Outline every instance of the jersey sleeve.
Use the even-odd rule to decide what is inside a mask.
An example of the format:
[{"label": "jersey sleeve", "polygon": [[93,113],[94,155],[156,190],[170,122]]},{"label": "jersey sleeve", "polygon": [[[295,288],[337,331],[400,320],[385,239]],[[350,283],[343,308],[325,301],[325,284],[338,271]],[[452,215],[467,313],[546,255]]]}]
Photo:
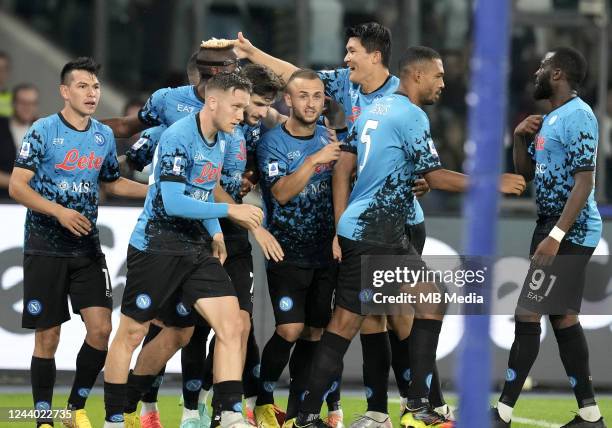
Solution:
[{"label": "jersey sleeve", "polygon": [[264,137],[257,146],[257,159],[258,165],[262,178],[267,186],[270,188],[280,179],[288,174],[289,161],[285,154],[282,153],[281,142],[276,139],[265,136]]},{"label": "jersey sleeve", "polygon": [[162,125],[157,127],[147,129],[140,134],[140,138],[127,150],[125,154],[127,159],[136,170],[141,171],[149,164],[152,162],[155,150],[163,132],[167,128]]},{"label": "jersey sleeve", "polygon": [[590,112],[583,110],[576,110],[564,119],[563,136],[562,143],[566,151],[570,170],[572,175],[581,171],[591,171],[595,169],[598,140],[598,127],[596,119]]},{"label": "jersey sleeve", "polygon": [[109,149],[107,153],[101,168],[99,175],[99,181],[110,182],[117,180],[120,176],[120,172],[116,149],[116,145],[114,137],[111,131],[108,136],[110,142]]},{"label": "jersey sleeve", "polygon": [[357,154],[357,146],[358,126],[359,120],[351,128],[351,129],[341,142],[340,148],[342,152],[343,151],[355,154]]},{"label": "jersey sleeve", "polygon": [[18,167],[28,169],[32,171],[36,171],[42,162],[45,154],[47,136],[46,129],[40,120],[32,125],[26,134],[23,140],[15,161],[15,166]]},{"label": "jersey sleeve", "polygon": [[151,126],[156,126],[165,123],[165,106],[166,98],[170,89],[171,88],[164,88],[156,91],[148,98],[145,104],[138,113],[139,120],[146,125]]},{"label": "jersey sleeve", "polygon": [[187,182],[187,168],[189,161],[189,150],[181,140],[180,136],[170,132],[167,132],[162,135],[159,145],[158,152],[158,161],[160,166],[159,173],[159,181],[166,181]]},{"label": "jersey sleeve", "polygon": [[423,174],[438,169],[442,168],[438,154],[431,136],[429,122],[424,113],[418,112],[417,114],[413,114],[411,119],[404,122],[404,137],[403,139],[407,155],[414,162],[415,168],[414,174]]},{"label": "jersey sleeve", "polygon": [[347,92],[350,84],[349,75],[350,72],[348,68],[339,68],[332,70],[322,70],[317,72],[317,73],[323,82],[325,87],[325,94],[341,104],[343,101],[343,94]]}]

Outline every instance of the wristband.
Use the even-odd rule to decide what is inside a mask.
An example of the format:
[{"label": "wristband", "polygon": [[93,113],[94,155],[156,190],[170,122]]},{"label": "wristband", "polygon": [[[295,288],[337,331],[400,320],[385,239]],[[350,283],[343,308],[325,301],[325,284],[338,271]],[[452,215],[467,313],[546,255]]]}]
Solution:
[{"label": "wristband", "polygon": [[563,239],[566,233],[563,230],[556,226],[554,226],[554,227],[549,234],[549,236],[555,240],[560,243]]}]

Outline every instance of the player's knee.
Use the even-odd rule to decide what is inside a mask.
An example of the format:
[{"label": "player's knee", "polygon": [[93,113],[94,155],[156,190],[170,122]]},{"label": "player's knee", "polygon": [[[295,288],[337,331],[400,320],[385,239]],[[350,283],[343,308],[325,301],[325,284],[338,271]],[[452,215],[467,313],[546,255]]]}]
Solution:
[{"label": "player's knee", "polygon": [[237,344],[240,346],[242,336],[243,326],[244,324],[240,318],[236,319],[230,320],[224,320],[220,322],[215,331],[216,340],[223,343],[227,346]]},{"label": "player's knee", "polygon": [[125,329],[121,337],[122,340],[127,347],[133,352],[140,344],[143,340],[147,333],[148,329],[148,325],[135,322]]},{"label": "player's knee", "polygon": [[281,324],[276,327],[276,333],[284,339],[289,342],[296,342],[302,333],[304,329],[304,324],[298,323],[292,323],[290,324]]},{"label": "player's knee", "polygon": [[551,322],[553,329],[558,330],[570,327],[577,324],[579,321],[577,315],[550,315],[549,318]]},{"label": "player's knee", "polygon": [[318,341],[320,340],[324,330],[323,328],[311,327],[306,326],[303,330],[301,336],[302,339],[310,341]]},{"label": "player's knee", "polygon": [[106,347],[111,333],[112,327],[111,322],[103,322],[101,323],[97,323],[89,327],[87,331],[87,338],[89,343],[93,346],[98,348],[102,347]]},{"label": "player's knee", "polygon": [[190,341],[193,334],[193,328],[183,328],[181,329],[177,329],[176,331],[175,340],[176,338],[175,346],[177,350],[186,346]]},{"label": "player's knee", "polygon": [[535,314],[520,314],[515,315],[515,322],[532,323],[539,323],[541,318],[541,315]]}]

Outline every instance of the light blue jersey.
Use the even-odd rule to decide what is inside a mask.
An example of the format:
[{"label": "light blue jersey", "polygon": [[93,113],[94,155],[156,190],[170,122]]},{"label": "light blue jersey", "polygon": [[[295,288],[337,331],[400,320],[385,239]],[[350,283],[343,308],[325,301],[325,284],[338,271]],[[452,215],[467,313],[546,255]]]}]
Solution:
[{"label": "light blue jersey", "polygon": [[357,179],[349,199],[348,205],[339,222],[337,231],[338,235],[352,240],[385,246],[401,246],[404,234],[404,226],[412,205],[407,203],[413,197],[412,184],[416,176],[442,167],[431,137],[429,123],[426,113],[402,94],[394,94],[382,98],[365,109],[355,123],[342,149],[357,154]]},{"label": "light blue jersey", "polygon": [[[383,85],[377,89],[367,94],[363,93],[361,86],[349,80],[350,70],[347,68],[338,68],[340,69],[320,71],[318,73],[324,83],[326,95],[328,95],[343,106],[348,127],[351,128],[360,115],[363,109],[385,96],[390,95],[396,92],[399,86],[400,80],[396,76],[390,75]],[[416,198],[412,196],[412,206],[408,212],[406,224],[409,226],[422,223],[424,220],[424,214],[422,209]]]},{"label": "light blue jersey", "polygon": [[120,177],[114,137],[111,128],[91,118],[86,129],[81,131],[76,129],[65,120],[60,113],[37,120],[25,135],[14,166],[34,171],[34,175],[29,184],[42,197],[65,207],[79,212],[89,220],[92,226],[90,234],[80,237],[74,235],[61,225],[56,218],[28,209],[26,217],[24,252],[30,254],[61,256],[76,256],[101,252],[96,224],[98,212],[99,196],[99,181],[115,181]]},{"label": "light blue jersey", "polygon": [[200,132],[199,114],[195,113],[178,121],[163,133],[153,160],[153,171],[149,183],[149,188],[144,207],[130,240],[131,245],[142,251],[177,255],[197,252],[200,245],[209,242],[210,236],[200,220],[168,215],[165,210],[161,191],[161,181],[176,181],[186,184],[186,195],[197,200],[208,202],[214,202],[212,194],[215,185],[220,178],[226,146],[232,137],[229,133],[217,132],[215,142],[207,142]]},{"label": "light blue jersey", "polygon": [[[574,175],[577,171],[595,171],[598,140],[598,125],[597,120],[590,107],[580,98],[576,97],[544,116],[542,126],[528,150],[535,163],[535,180],[537,212],[540,217],[557,217],[561,215],[575,182]],[[600,239],[602,230],[602,221],[594,197],[594,188],[590,194],[586,204],[580,212],[574,224],[566,236],[568,240],[576,244],[589,247],[596,247]]]},{"label": "light blue jersey", "polygon": [[204,100],[198,95],[196,86],[189,85],[175,88],[165,88],[155,91],[149,98],[139,113],[139,119],[146,125],[153,126],[164,125],[168,127],[180,119],[186,116],[200,111],[204,104]]}]

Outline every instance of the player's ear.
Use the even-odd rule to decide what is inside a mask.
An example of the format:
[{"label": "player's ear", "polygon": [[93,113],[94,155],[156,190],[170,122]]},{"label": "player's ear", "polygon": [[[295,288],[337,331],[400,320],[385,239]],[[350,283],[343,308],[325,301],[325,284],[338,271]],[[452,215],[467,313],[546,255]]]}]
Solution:
[{"label": "player's ear", "polygon": [[561,79],[563,75],[563,71],[561,69],[557,68],[556,68],[552,70],[551,74],[552,80],[557,80]]},{"label": "player's ear", "polygon": [[382,55],[380,51],[374,51],[372,55],[372,62],[373,64],[377,64],[381,62],[382,60]]},{"label": "player's ear", "polygon": [[67,85],[61,84],[60,83],[59,90],[61,96],[64,100],[68,100],[69,98],[69,89]]},{"label": "player's ear", "polygon": [[287,92],[285,92],[284,95],[284,100],[286,104],[289,108],[292,108],[291,98],[289,93]]},{"label": "player's ear", "polygon": [[211,111],[215,111],[217,108],[218,100],[216,96],[213,95],[209,95],[206,100],[206,104],[210,109]]}]

